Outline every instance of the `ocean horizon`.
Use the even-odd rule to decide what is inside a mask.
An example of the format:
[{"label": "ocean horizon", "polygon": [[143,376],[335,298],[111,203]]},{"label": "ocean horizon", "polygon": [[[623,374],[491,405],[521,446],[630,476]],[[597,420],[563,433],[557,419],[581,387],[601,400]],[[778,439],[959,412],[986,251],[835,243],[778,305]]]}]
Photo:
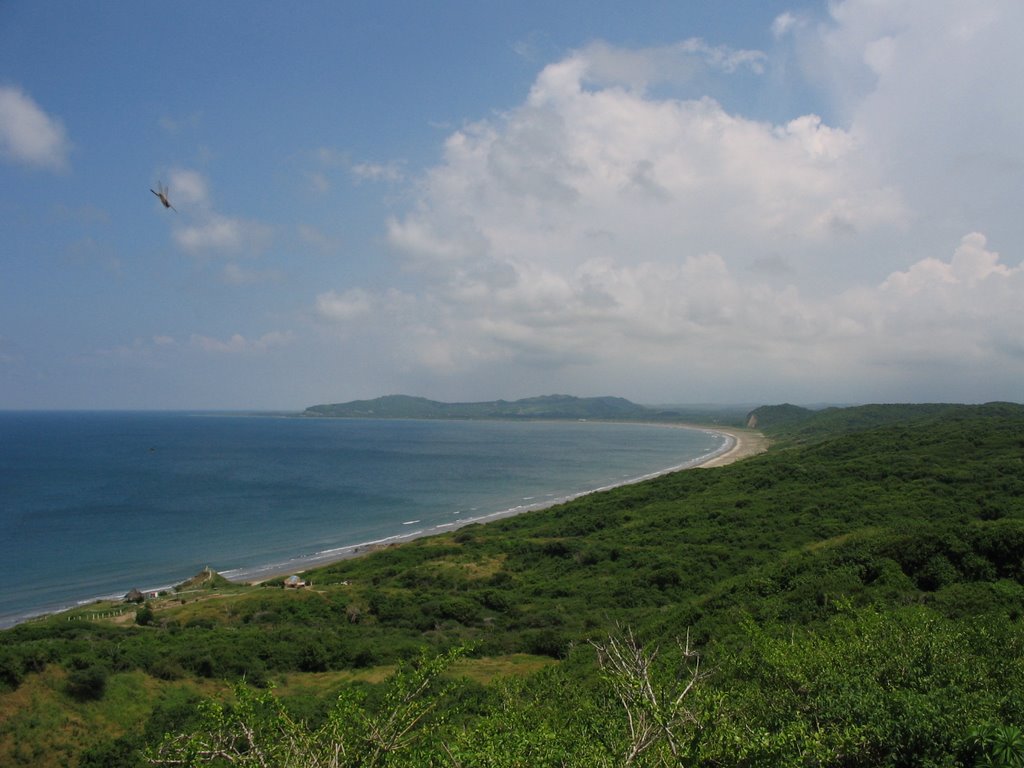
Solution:
[{"label": "ocean horizon", "polygon": [[713,430],[630,423],[538,421],[470,421],[298,418],[283,414],[203,412],[66,412],[0,412],[0,556],[7,567],[0,591],[0,627],[100,599],[119,598],[133,589],[156,591],[169,588],[210,567],[236,582],[307,569],[374,544],[397,542],[550,505],[594,491],[696,464],[727,448],[727,437]]}]

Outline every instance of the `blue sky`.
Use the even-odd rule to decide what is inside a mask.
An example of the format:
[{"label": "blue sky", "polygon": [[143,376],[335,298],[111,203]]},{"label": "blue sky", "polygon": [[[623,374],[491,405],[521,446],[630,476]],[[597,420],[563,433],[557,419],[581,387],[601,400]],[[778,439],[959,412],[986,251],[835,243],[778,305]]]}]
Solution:
[{"label": "blue sky", "polygon": [[[644,403],[955,401],[1024,400],[1023,150],[1024,58],[1018,46],[1024,8],[1017,0],[842,0],[835,2],[357,2],[75,3],[11,0],[0,5],[0,408],[203,408],[290,409],[399,392],[446,400],[510,399],[541,394],[620,395]],[[175,210],[166,210],[149,190],[165,183]]]}]

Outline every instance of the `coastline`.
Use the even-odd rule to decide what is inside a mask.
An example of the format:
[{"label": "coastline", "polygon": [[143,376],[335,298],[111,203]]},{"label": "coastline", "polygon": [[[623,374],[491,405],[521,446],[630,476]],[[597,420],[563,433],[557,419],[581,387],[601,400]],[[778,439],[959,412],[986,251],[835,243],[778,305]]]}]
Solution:
[{"label": "coastline", "polygon": [[728,465],[732,463],[767,451],[769,443],[768,439],[758,430],[714,427],[707,430],[727,435],[734,441],[731,447],[721,453],[694,467],[705,469]]},{"label": "coastline", "polygon": [[[402,524],[409,527],[409,531],[379,539],[302,555],[285,561],[254,567],[223,571],[218,574],[237,585],[254,585],[327,566],[422,538],[439,535],[473,524],[482,524],[515,516],[525,512],[542,510],[592,494],[635,483],[683,470],[724,466],[767,450],[768,440],[755,430],[696,424],[651,423],[650,426],[696,430],[724,436],[724,444],[713,451],[681,464],[558,498],[524,504],[482,515],[470,515],[451,522],[422,528],[416,526],[418,519]],[[119,594],[92,598],[59,607],[42,608],[25,615],[0,622],[0,631],[28,621],[41,619],[103,602],[121,602]],[[172,590],[172,585],[147,588],[142,592],[153,593]]]},{"label": "coastline", "polygon": [[603,486],[561,498],[530,505],[521,505],[485,515],[467,517],[455,522],[395,535],[374,541],[337,548],[297,558],[288,563],[273,564],[257,569],[248,569],[243,573],[232,576],[230,571],[220,574],[233,583],[255,585],[370,554],[414,540],[442,534],[473,524],[482,524],[515,516],[525,512],[542,510],[595,493],[641,482],[670,473],[693,469],[707,469],[724,466],[767,451],[768,439],[757,430],[689,424],[651,424],[671,428],[693,429],[725,436],[726,442],[721,448],[691,461],[620,482]]}]

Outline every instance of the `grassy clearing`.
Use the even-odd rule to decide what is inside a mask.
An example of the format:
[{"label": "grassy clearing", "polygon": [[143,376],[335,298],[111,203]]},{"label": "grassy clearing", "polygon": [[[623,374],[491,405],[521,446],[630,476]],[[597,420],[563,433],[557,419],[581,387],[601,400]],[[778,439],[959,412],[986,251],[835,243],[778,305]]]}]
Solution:
[{"label": "grassy clearing", "polygon": [[497,679],[516,677],[527,677],[558,662],[549,657],[527,654],[509,654],[511,655],[473,659],[461,659],[452,666],[449,674],[453,677],[463,677],[482,684],[488,684]]}]

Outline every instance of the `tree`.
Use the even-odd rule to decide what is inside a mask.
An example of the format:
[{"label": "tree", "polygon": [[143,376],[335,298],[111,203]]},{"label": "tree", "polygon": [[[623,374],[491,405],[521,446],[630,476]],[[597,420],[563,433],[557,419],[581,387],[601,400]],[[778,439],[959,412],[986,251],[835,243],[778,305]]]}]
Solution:
[{"label": "tree", "polygon": [[235,700],[231,706],[208,700],[200,704],[200,724],[189,732],[166,736],[156,748],[147,752],[146,758],[151,764],[165,766],[227,765],[266,768],[344,768],[348,766],[380,766],[391,756],[408,750],[428,732],[427,720],[438,704],[441,694],[438,678],[463,651],[456,649],[435,658],[420,657],[415,663],[404,665],[389,679],[382,706],[371,712],[360,695],[347,690],[338,699],[323,724],[314,730],[294,720],[271,690],[257,691],[241,683],[235,687]]},{"label": "tree", "polygon": [[68,676],[66,687],[68,694],[79,701],[86,701],[102,699],[106,691],[108,675],[108,670],[99,664],[90,664],[86,666],[72,670]]},{"label": "tree", "polygon": [[[699,653],[691,649],[688,633],[685,642],[677,641],[680,657],[675,665],[659,665],[659,647],[645,648],[628,627],[610,635],[605,642],[590,641],[597,652],[603,678],[613,689],[626,715],[629,737],[622,758],[624,766],[634,765],[644,753],[667,750],[675,764],[683,754],[685,732],[700,728],[701,723],[697,713],[685,704],[686,699],[709,673],[701,670]],[[665,756],[656,759],[664,763]]]}]

